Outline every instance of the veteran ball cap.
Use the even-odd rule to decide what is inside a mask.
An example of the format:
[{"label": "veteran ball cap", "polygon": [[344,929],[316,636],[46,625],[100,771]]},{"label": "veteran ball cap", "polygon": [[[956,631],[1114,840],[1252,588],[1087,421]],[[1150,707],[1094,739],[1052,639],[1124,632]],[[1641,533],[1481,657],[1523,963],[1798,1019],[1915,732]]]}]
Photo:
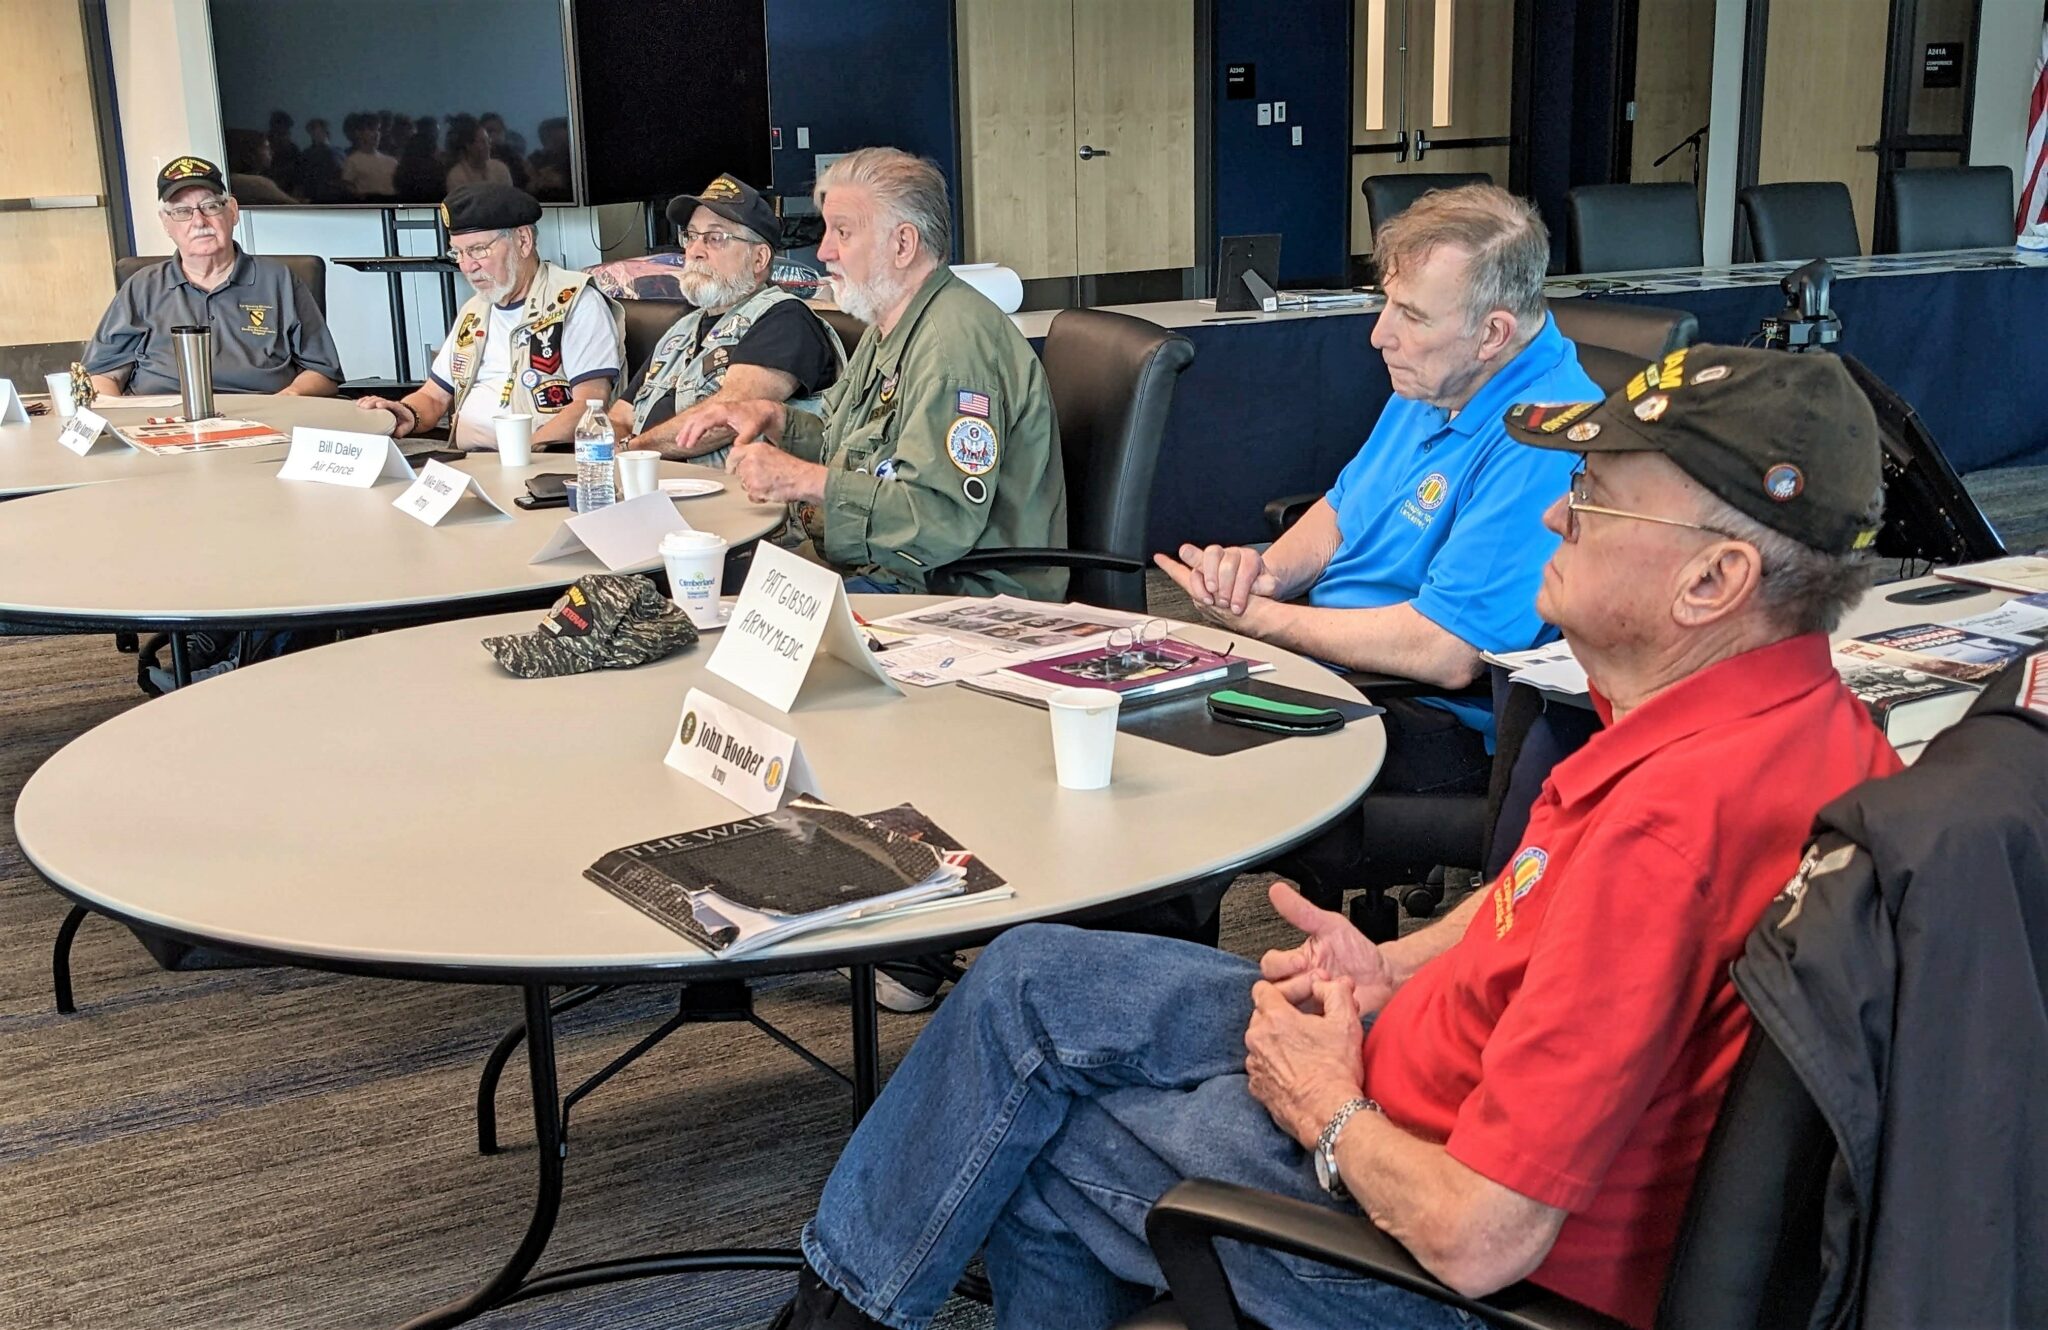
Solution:
[{"label": "veteran ball cap", "polygon": [[213,162],[191,155],[175,157],[163,167],[156,178],[160,202],[181,190],[194,186],[205,186],[217,194],[226,195],[228,191],[221,168]]},{"label": "veteran ball cap", "polygon": [[754,189],[729,174],[721,174],[696,195],[677,196],[671,200],[666,209],[667,218],[680,228],[687,228],[696,209],[700,206],[735,224],[745,227],[771,245],[780,247],[781,223],[772,206]]},{"label": "veteran ball cap", "polygon": [[460,186],[449,192],[440,207],[441,222],[451,235],[483,231],[505,230],[537,223],[542,215],[541,206],[533,196],[513,186],[486,182]]},{"label": "veteran ball cap", "polygon": [[483,644],[509,672],[524,678],[547,678],[607,668],[629,668],[656,660],[697,642],[697,632],[690,619],[645,576],[597,574],[578,579],[557,601],[539,627],[531,633],[483,639]]},{"label": "veteran ball cap", "polygon": [[1881,487],[1881,445],[1874,411],[1836,356],[1698,344],[1651,363],[1603,402],[1560,405],[1517,404],[1505,415],[1506,432],[1520,442],[1569,452],[1655,451],[1664,455],[1698,483],[1745,515],[1818,551],[1839,555],[1871,547],[1877,531],[1869,510]]}]

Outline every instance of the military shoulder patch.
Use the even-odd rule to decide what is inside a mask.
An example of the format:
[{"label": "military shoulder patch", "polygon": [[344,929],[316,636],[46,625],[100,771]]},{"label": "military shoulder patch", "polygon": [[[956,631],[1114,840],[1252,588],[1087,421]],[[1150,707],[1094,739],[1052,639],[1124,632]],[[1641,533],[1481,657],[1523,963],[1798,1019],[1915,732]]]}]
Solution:
[{"label": "military shoulder patch", "polygon": [[995,430],[988,421],[968,416],[960,416],[951,424],[946,437],[947,455],[955,467],[968,476],[980,476],[995,470],[998,458],[998,440]]},{"label": "military shoulder patch", "polygon": [[985,394],[961,389],[957,394],[957,412],[963,416],[973,416],[988,420],[991,413],[991,405],[989,397]]}]

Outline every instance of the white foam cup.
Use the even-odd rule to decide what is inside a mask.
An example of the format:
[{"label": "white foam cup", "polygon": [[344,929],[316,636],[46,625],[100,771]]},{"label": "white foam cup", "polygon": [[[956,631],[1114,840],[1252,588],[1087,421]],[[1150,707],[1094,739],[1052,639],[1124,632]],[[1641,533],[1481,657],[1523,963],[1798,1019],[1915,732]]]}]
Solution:
[{"label": "white foam cup", "polygon": [[721,622],[720,602],[725,558],[728,546],[726,539],[713,533],[695,530],[680,530],[667,533],[660,543],[659,552],[664,562],[674,602],[686,612],[698,627],[715,626]]},{"label": "white foam cup", "polygon": [[1064,688],[1052,694],[1048,701],[1057,779],[1062,787],[1080,790],[1100,789],[1110,784],[1121,696],[1113,690],[1094,688]]},{"label": "white foam cup", "polygon": [[658,487],[658,469],[662,454],[653,450],[628,450],[617,454],[618,473],[624,499],[630,499],[654,492]]},{"label": "white foam cup", "polygon": [[75,414],[75,400],[72,374],[68,370],[46,375],[46,383],[56,415],[61,418],[69,418]]},{"label": "white foam cup", "polygon": [[494,420],[500,464],[506,467],[525,467],[532,464],[532,449],[533,417],[528,414],[503,414]]}]

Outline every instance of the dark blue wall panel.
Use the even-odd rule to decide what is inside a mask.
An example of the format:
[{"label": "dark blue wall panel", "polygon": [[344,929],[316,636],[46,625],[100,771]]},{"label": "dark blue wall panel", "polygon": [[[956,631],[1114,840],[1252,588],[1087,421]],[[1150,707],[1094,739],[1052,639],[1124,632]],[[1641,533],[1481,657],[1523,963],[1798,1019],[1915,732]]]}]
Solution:
[{"label": "dark blue wall panel", "polygon": [[[814,155],[880,145],[897,147],[935,160],[946,175],[953,194],[957,235],[959,162],[954,117],[953,5],[950,0],[766,0],[771,123],[782,130],[782,147],[773,153],[775,190],[785,195],[807,195],[814,182]],[[798,150],[794,138],[799,125],[810,129],[810,147]]]},{"label": "dark blue wall panel", "polygon": [[[1219,236],[1278,232],[1283,238],[1279,273],[1284,283],[1339,282],[1348,271],[1350,182],[1350,0],[1291,0],[1283,5],[1264,0],[1214,0],[1214,196],[1216,232]],[[1246,61],[1256,66],[1256,99],[1225,100],[1225,67]],[[1286,101],[1287,123],[1259,127],[1255,113],[1258,102]],[[1291,146],[1291,126],[1303,128],[1303,147]]]}]

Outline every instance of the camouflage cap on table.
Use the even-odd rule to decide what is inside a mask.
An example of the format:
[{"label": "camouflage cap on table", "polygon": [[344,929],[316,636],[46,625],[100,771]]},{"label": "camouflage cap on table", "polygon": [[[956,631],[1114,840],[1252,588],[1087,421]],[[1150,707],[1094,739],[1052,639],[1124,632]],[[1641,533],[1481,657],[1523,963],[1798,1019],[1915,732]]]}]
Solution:
[{"label": "camouflage cap on table", "polygon": [[605,668],[629,668],[656,660],[695,643],[698,633],[686,614],[665,596],[649,578],[632,575],[593,574],[578,580],[562,595],[536,630],[528,634],[487,638],[482,643],[509,672],[524,678],[554,677]]}]

